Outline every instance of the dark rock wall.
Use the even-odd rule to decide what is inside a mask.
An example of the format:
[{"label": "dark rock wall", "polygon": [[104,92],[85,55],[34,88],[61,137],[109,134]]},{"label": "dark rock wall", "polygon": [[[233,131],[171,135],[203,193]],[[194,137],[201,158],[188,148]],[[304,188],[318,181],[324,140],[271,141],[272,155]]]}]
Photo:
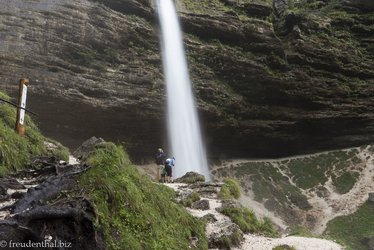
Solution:
[{"label": "dark rock wall", "polygon": [[[212,156],[243,157],[269,157],[344,147],[374,142],[374,108],[373,35],[374,15],[369,1],[301,1],[297,3],[283,0],[273,1],[207,1],[181,0],[177,2],[185,37],[185,44],[195,91],[209,152]],[[39,119],[42,130],[73,148],[92,135],[124,143],[132,156],[137,159],[152,157],[154,149],[165,143],[165,100],[159,47],[158,26],[153,2],[143,0],[57,1],[0,0],[0,87],[15,93],[18,77],[25,76],[30,78],[29,108],[40,114]]]}]

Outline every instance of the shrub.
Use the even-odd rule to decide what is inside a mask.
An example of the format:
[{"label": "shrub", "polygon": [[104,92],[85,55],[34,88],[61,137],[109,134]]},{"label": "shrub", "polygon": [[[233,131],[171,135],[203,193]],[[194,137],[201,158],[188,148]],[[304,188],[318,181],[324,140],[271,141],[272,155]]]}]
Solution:
[{"label": "shrub", "polygon": [[239,207],[228,207],[224,209],[223,208],[222,213],[230,218],[234,223],[238,225],[241,230],[245,233],[255,233],[262,234],[267,236],[274,237],[278,235],[277,231],[273,227],[273,225],[270,219],[266,218],[262,220],[258,220],[253,212],[247,208]]},{"label": "shrub", "polygon": [[188,195],[185,199],[181,200],[181,204],[186,207],[191,207],[192,203],[193,203],[200,200],[200,195],[196,192],[192,192],[192,193]]},{"label": "shrub", "polygon": [[222,199],[231,199],[233,198],[238,199],[240,196],[240,186],[238,182],[235,179],[229,178],[225,180],[223,185],[218,195],[219,198]]}]

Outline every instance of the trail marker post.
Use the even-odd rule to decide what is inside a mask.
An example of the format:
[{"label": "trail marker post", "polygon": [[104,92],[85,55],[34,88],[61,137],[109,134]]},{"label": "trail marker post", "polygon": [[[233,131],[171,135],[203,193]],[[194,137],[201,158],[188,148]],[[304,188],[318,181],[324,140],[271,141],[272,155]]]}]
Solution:
[{"label": "trail marker post", "polygon": [[24,78],[21,78],[19,84],[19,91],[18,104],[17,113],[16,124],[15,129],[18,134],[22,136],[25,134],[25,126],[24,126],[26,102],[28,85],[29,85],[29,80]]}]

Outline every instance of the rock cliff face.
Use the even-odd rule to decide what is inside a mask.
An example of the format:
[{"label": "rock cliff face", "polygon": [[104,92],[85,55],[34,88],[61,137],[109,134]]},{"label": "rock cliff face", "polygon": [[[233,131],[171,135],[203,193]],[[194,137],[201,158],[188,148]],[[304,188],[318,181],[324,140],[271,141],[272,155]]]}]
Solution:
[{"label": "rock cliff face", "polygon": [[[276,156],[363,144],[374,140],[374,54],[373,40],[374,22],[373,3],[369,1],[296,1],[278,0],[272,1],[178,0],[177,4],[185,36],[185,43],[195,92],[211,156],[250,157]],[[74,148],[84,139],[93,135],[124,143],[133,156],[148,154],[165,141],[164,114],[165,97],[159,47],[158,26],[154,2],[143,0],[101,0],[97,1],[47,0],[0,0],[1,7],[0,16],[0,87],[14,93],[17,79],[22,76],[30,77],[29,107],[39,114],[42,130]]]}]

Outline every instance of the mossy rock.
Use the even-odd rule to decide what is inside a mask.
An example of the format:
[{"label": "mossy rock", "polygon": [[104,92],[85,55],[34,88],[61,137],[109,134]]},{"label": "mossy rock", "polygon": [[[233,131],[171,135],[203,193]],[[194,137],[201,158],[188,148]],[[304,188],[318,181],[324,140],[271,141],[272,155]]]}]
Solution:
[{"label": "mossy rock", "polygon": [[188,172],[183,176],[174,180],[176,182],[181,183],[185,183],[190,184],[200,182],[205,182],[205,177],[203,175],[190,171],[192,172]]}]

